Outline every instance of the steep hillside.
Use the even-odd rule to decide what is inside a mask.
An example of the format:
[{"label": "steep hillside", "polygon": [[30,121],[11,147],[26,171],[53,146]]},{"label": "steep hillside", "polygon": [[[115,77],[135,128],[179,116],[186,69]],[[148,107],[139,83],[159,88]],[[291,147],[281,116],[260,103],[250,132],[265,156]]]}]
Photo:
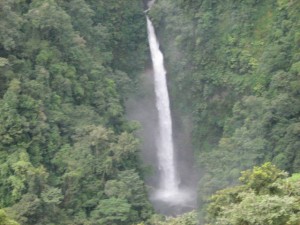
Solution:
[{"label": "steep hillside", "polygon": [[148,200],[143,181],[139,158],[139,142],[133,135],[136,125],[125,120],[123,103],[130,89],[134,88],[138,73],[144,66],[147,44],[145,20],[142,11],[142,3],[138,0],[107,1],[83,0],[2,0],[0,4],[0,169],[0,208],[4,208],[6,214],[1,210],[1,224],[16,224],[5,216],[7,215],[23,225],[76,224],[131,224],[149,218],[153,210]]},{"label": "steep hillside", "polygon": [[[147,198],[143,177],[144,172],[139,157],[139,142],[134,135],[138,125],[125,119],[124,104],[129,93],[136,88],[139,81],[139,72],[144,69],[147,56],[146,20],[142,11],[143,3],[138,0],[1,0],[0,5],[0,223],[30,225],[72,224],[76,225],[117,224],[123,225],[144,224],[197,224],[195,213],[191,212],[180,218],[162,222],[163,218],[153,214],[153,209]],[[216,191],[238,183],[239,172],[268,161],[291,174],[300,172],[300,0],[156,0],[149,14],[155,24],[166,60],[173,114],[182,119],[178,124],[191,132],[191,139],[200,178],[198,189],[200,212],[210,203],[207,220],[212,224],[220,221],[239,224],[236,214],[243,206],[266,207],[259,201],[274,202],[281,207],[285,203],[285,207],[297,216],[288,218],[284,215],[277,221],[298,224],[299,174],[286,179],[286,174],[269,164],[244,173],[241,179],[241,185],[221,191],[210,197]],[[275,178],[264,170],[279,173]],[[266,175],[267,182],[262,182],[260,175]],[[263,217],[257,217],[258,221],[265,221]]]},{"label": "steep hillside", "polygon": [[201,177],[199,184],[199,203],[201,207],[207,202],[208,196],[216,190],[226,187],[237,182],[241,171],[269,160],[280,168],[292,173],[300,171],[300,37],[300,2],[293,0],[268,0],[264,1],[250,0],[245,1],[221,0],[157,0],[149,14],[160,31],[160,37],[167,62],[168,73],[173,102],[173,110],[181,113],[182,119],[187,127],[191,129],[194,150]]}]

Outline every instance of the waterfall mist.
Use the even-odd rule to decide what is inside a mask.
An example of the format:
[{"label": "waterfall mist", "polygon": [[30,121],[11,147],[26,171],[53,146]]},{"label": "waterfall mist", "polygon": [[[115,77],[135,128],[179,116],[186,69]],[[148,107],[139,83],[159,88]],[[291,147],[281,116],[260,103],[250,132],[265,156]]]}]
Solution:
[{"label": "waterfall mist", "polygon": [[155,35],[154,27],[148,17],[147,18],[148,36],[153,67],[154,75],[154,83],[156,98],[156,106],[158,113],[158,123],[159,127],[158,132],[158,136],[156,141],[158,158],[158,162],[160,174],[159,190],[156,191],[160,198],[170,198],[170,200],[174,198],[174,196],[178,194],[179,178],[176,172],[176,168],[174,154],[173,138],[172,129],[172,122],[170,108],[169,97],[166,80],[166,71],[163,64],[163,56],[159,49],[159,45]]},{"label": "waterfall mist", "polygon": [[143,141],[142,149],[144,162],[153,167],[153,176],[149,176],[146,181],[150,188],[150,199],[154,205],[158,212],[168,215],[176,215],[195,208],[196,204],[195,181],[196,181],[195,174],[192,167],[192,152],[190,147],[186,140],[187,136],[184,131],[180,131],[176,130],[179,123],[175,121],[175,128],[173,133],[172,119],[168,91],[167,86],[166,71],[164,67],[163,55],[159,49],[159,44],[155,34],[154,27],[147,16],[147,24],[149,44],[152,64],[152,69],[146,70],[141,83],[142,86],[138,95],[127,102],[127,112],[129,119],[133,119],[137,120],[141,123],[142,128],[139,134]]}]

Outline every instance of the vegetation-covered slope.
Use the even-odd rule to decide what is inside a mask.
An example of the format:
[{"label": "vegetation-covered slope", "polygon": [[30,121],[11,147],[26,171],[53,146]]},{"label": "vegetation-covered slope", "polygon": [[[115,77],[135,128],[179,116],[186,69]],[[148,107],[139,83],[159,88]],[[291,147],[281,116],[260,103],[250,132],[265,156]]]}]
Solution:
[{"label": "vegetation-covered slope", "polygon": [[[240,180],[241,184],[236,186],[224,189],[217,192],[211,197],[210,203],[207,209],[206,221],[205,225],[298,225],[300,221],[300,195],[299,191],[300,185],[300,175],[299,173],[289,177],[287,173],[279,169],[268,161],[260,167],[256,166],[250,170],[243,171]],[[169,218],[164,221],[158,218],[152,218],[149,224],[154,225],[199,225],[199,219],[194,212],[190,212],[175,218]],[[143,223],[139,225],[145,225]]]},{"label": "vegetation-covered slope", "polygon": [[[130,224],[147,219],[152,212],[152,208],[147,198],[139,167],[138,152],[139,148],[138,141],[133,135],[135,125],[124,120],[124,107],[123,103],[129,89],[133,87],[137,74],[143,67],[146,47],[146,28],[140,0],[105,1],[97,0],[1,0],[0,5],[0,170],[0,207],[5,209],[6,213],[21,224],[121,224]],[[2,218],[6,218],[5,213],[1,211]]]},{"label": "vegetation-covered slope", "polygon": [[295,174],[291,177],[287,177],[287,173],[280,170],[270,163],[266,163],[259,167],[255,167],[251,170],[244,171],[240,177],[241,185],[219,191],[212,197],[212,201],[208,208],[208,220],[210,224],[229,225],[239,225],[243,224],[252,225],[258,224],[281,225],[298,225],[300,221],[300,196],[299,192],[300,184],[300,174]]},{"label": "vegetation-covered slope", "polygon": [[[124,119],[124,102],[129,92],[137,81],[137,73],[144,68],[146,44],[146,26],[140,0],[1,0],[0,6],[0,223],[7,224],[41,225],[60,224],[144,224],[183,224],[192,225],[197,223],[194,212],[163,222],[159,216],[150,218],[153,212],[145,191],[138,155],[139,144],[133,133],[136,126]],[[300,31],[300,2],[296,0],[222,0],[157,0],[150,13],[158,29],[166,58],[173,108],[177,115],[181,114],[185,125],[192,130],[192,139],[201,178],[199,184],[199,202],[201,209],[210,201],[206,219],[211,224],[270,224],[297,224],[299,217],[299,181],[298,177],[285,178],[285,173],[268,164],[244,173],[241,179],[242,185],[218,192],[210,199],[212,193],[237,182],[241,171],[269,161],[292,174],[300,171]],[[252,216],[256,207],[265,213]],[[289,215],[277,213],[281,206]],[[243,214],[238,213],[245,208],[249,209]],[[273,215],[277,216],[275,221],[269,218]]]},{"label": "vegetation-covered slope", "polygon": [[300,2],[291,0],[267,0],[263,1],[251,0],[244,1],[222,0],[158,0],[153,6],[150,14],[160,32],[160,37],[167,62],[173,106],[173,110],[180,111],[184,119],[188,117],[192,125],[192,139],[201,177],[199,185],[199,198],[201,207],[206,203],[210,194],[216,190],[237,182],[240,171],[262,163],[269,160],[280,168],[292,173],[300,171],[300,37]]}]

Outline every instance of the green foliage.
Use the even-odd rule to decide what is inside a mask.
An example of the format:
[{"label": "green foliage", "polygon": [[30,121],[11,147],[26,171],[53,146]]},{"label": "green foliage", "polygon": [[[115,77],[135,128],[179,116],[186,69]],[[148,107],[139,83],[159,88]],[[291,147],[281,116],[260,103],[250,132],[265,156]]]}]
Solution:
[{"label": "green foliage", "polygon": [[[104,225],[108,221],[129,224],[148,219],[152,214],[152,208],[148,200],[139,165],[139,143],[124,116],[124,99],[137,83],[137,77],[145,63],[147,42],[144,17],[139,0],[117,1],[108,1],[78,0],[74,1],[46,0],[29,1],[21,0],[0,1],[0,180],[0,206],[6,210],[9,216],[24,225],[73,224],[99,224],[97,214]],[[116,195],[106,188],[111,185],[115,186],[122,195]],[[11,223],[3,214],[3,222]],[[133,188],[128,182],[137,184]],[[111,207],[108,211],[101,206]],[[117,211],[108,212],[116,207]]]},{"label": "green foliage", "polygon": [[1,209],[0,212],[0,225],[18,225],[18,223],[14,221],[7,217],[7,216],[4,210]]},{"label": "green foliage", "polygon": [[287,173],[284,172],[280,170],[273,165],[269,162],[264,164],[260,167],[255,166],[252,170],[243,171],[241,174],[240,181],[246,186],[250,188],[256,192],[257,193],[265,193],[264,189],[274,182],[278,179],[281,179],[287,177]]},{"label": "green foliage", "polygon": [[217,190],[224,188],[237,182],[240,172],[269,161],[290,173],[299,173],[299,115],[300,111],[299,92],[299,38],[300,20],[299,13],[300,5],[299,1],[259,1],[251,0],[247,1],[173,0],[162,0],[156,2],[149,13],[159,31],[160,42],[164,52],[172,101],[172,108],[177,115],[181,115],[182,121],[191,132],[196,161],[199,168],[200,179],[198,190],[200,210],[203,214],[210,195]]},{"label": "green foliage", "polygon": [[32,224],[37,223],[37,222],[41,217],[40,213],[42,212],[41,207],[42,207],[42,203],[40,199],[39,199],[37,195],[31,194],[27,193],[29,194],[24,194],[19,202],[15,204],[7,210],[9,214],[19,222],[22,224]]},{"label": "green foliage", "polygon": [[110,198],[110,199],[101,200],[99,203],[98,207],[92,212],[92,218],[95,222],[94,224],[123,224],[127,224],[130,220],[130,206],[125,200],[121,199],[114,198]]},{"label": "green foliage", "polygon": [[[134,127],[124,118],[124,101],[138,82],[138,75],[145,63],[146,37],[146,25],[140,1],[136,0],[76,0],[72,1],[52,0],[10,0],[0,1],[0,205],[13,218],[22,224],[134,224],[150,219],[152,212],[140,174],[138,151],[140,143],[133,137]],[[199,204],[204,208],[212,192],[236,182],[240,171],[270,161],[290,173],[300,172],[299,136],[300,132],[299,72],[300,66],[299,1],[279,0],[215,1],[207,0],[160,0],[155,3],[150,13],[158,29],[166,59],[174,113],[189,119],[185,126],[191,130],[197,163],[201,173],[199,185]],[[294,204],[299,194],[297,176],[284,180],[284,174],[269,164],[244,173],[241,179],[244,185],[219,195],[213,215],[218,214],[224,205],[233,204],[223,212],[223,223],[232,224],[250,223],[265,224],[297,224],[298,208]],[[171,224],[194,223],[194,214],[166,221]],[[2,220],[12,223],[1,211]],[[257,217],[251,219],[250,214],[257,213]],[[245,214],[238,214],[246,208]]]},{"label": "green foliage", "polygon": [[243,185],[218,191],[215,195],[212,196],[208,209],[208,222],[211,224],[230,224],[234,225],[243,224],[268,224],[272,225],[293,224],[298,224],[300,220],[300,210],[299,203],[300,196],[298,191],[296,191],[299,187],[299,179],[295,179],[296,175],[290,178],[285,178],[288,176],[284,172],[278,169],[273,165],[269,163],[266,163],[260,167],[255,167],[251,172],[250,170],[242,172],[241,180],[245,184]]},{"label": "green foliage", "polygon": [[180,225],[197,225],[198,223],[197,213],[195,211],[191,211],[175,217],[166,217],[162,215],[156,214],[152,215],[152,217],[144,223],[135,224],[138,225]]},{"label": "green foliage", "polygon": [[287,179],[292,182],[296,182],[300,180],[300,174],[298,173],[294,174],[292,174],[292,176]]},{"label": "green foliage", "polygon": [[161,225],[197,225],[198,223],[197,218],[197,214],[194,212],[188,212],[190,213],[186,213],[175,218],[171,218],[169,219],[165,222],[161,223]]},{"label": "green foliage", "polygon": [[1,18],[0,25],[1,29],[0,34],[0,46],[5,50],[3,51],[8,51],[17,47],[18,43],[21,38],[22,34],[20,30],[21,27],[24,22],[21,16],[13,10],[17,5],[18,4],[24,4],[22,3],[18,3],[18,1],[1,1],[0,6],[0,14]]}]

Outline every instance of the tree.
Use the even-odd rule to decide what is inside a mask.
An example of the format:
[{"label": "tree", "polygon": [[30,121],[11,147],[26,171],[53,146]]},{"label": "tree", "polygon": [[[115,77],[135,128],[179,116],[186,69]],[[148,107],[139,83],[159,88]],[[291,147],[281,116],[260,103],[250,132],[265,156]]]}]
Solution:
[{"label": "tree", "polygon": [[269,193],[268,187],[270,189],[270,185],[277,181],[278,179],[282,179],[287,177],[287,173],[279,169],[276,166],[272,165],[269,161],[261,166],[260,167],[256,166],[251,170],[249,170],[241,172],[242,175],[239,180],[245,185],[259,194],[265,193]]},{"label": "tree", "polygon": [[0,211],[0,225],[18,225],[20,224],[15,221],[8,218],[4,210],[2,208]]},{"label": "tree", "polygon": [[242,181],[243,185],[225,189],[217,192],[211,199],[211,202],[208,207],[208,222],[212,224],[233,225],[246,224],[250,225],[261,224],[277,225],[290,224],[297,225],[300,221],[300,207],[298,203],[300,196],[298,191],[295,190],[299,188],[299,177],[294,176],[294,179],[288,178],[286,173],[280,170],[270,163],[266,163],[259,167],[254,167],[253,170],[243,171],[240,180]]},{"label": "tree", "polygon": [[160,225],[197,225],[198,223],[197,215],[196,213],[192,211],[193,212],[186,213],[182,215],[178,216],[174,218],[171,218],[164,222],[160,223]]},{"label": "tree", "polygon": [[104,225],[108,224],[113,225],[129,224],[132,218],[130,216],[130,210],[131,212],[130,206],[127,202],[126,200],[122,199],[112,198],[108,198],[110,199],[101,200],[98,205],[96,209],[92,212],[92,216],[93,224],[97,224]]},{"label": "tree", "polygon": [[96,209],[100,202],[114,196],[105,193],[106,182],[113,181],[128,184],[118,176],[122,173],[137,184],[137,197],[130,194],[116,201],[123,205],[125,218],[129,206],[132,222],[148,218],[152,211],[140,173],[138,151],[138,142],[124,115],[125,108],[124,104],[125,94],[135,85],[136,77],[143,68],[147,43],[145,38],[146,32],[144,28],[145,20],[135,18],[144,18],[139,1],[108,1],[80,0],[73,1],[53,0],[10,0],[0,2],[0,170],[0,206],[6,209],[9,216],[23,224],[92,224],[91,213]]},{"label": "tree", "polygon": [[138,213],[138,218],[146,220],[153,214],[153,210],[145,190],[144,182],[139,179],[139,175],[133,170],[126,170],[118,173],[117,180],[108,180],[105,184],[105,193],[109,198],[114,197],[120,199],[125,199],[130,205],[132,209]]},{"label": "tree", "polygon": [[199,204],[203,211],[210,195],[215,191],[237,183],[240,171],[245,170],[269,161],[290,173],[297,173],[299,169],[299,136],[298,128],[300,107],[299,99],[299,16],[300,2],[284,0],[275,3],[270,0],[263,1],[251,0],[236,2],[231,0],[227,1],[193,0],[165,0],[156,2],[148,13],[158,30],[160,42],[164,52],[168,74],[168,85],[174,113],[180,121],[191,133],[191,139],[200,176],[199,187]]},{"label": "tree", "polygon": [[0,24],[1,29],[0,30],[0,48],[7,51],[8,53],[11,49],[15,49],[19,44],[18,42],[20,41],[22,36],[22,32],[20,32],[20,29],[24,22],[22,18],[15,9],[17,4],[22,4],[17,1],[13,0],[14,1],[2,1],[0,4],[0,15],[1,19]]}]

